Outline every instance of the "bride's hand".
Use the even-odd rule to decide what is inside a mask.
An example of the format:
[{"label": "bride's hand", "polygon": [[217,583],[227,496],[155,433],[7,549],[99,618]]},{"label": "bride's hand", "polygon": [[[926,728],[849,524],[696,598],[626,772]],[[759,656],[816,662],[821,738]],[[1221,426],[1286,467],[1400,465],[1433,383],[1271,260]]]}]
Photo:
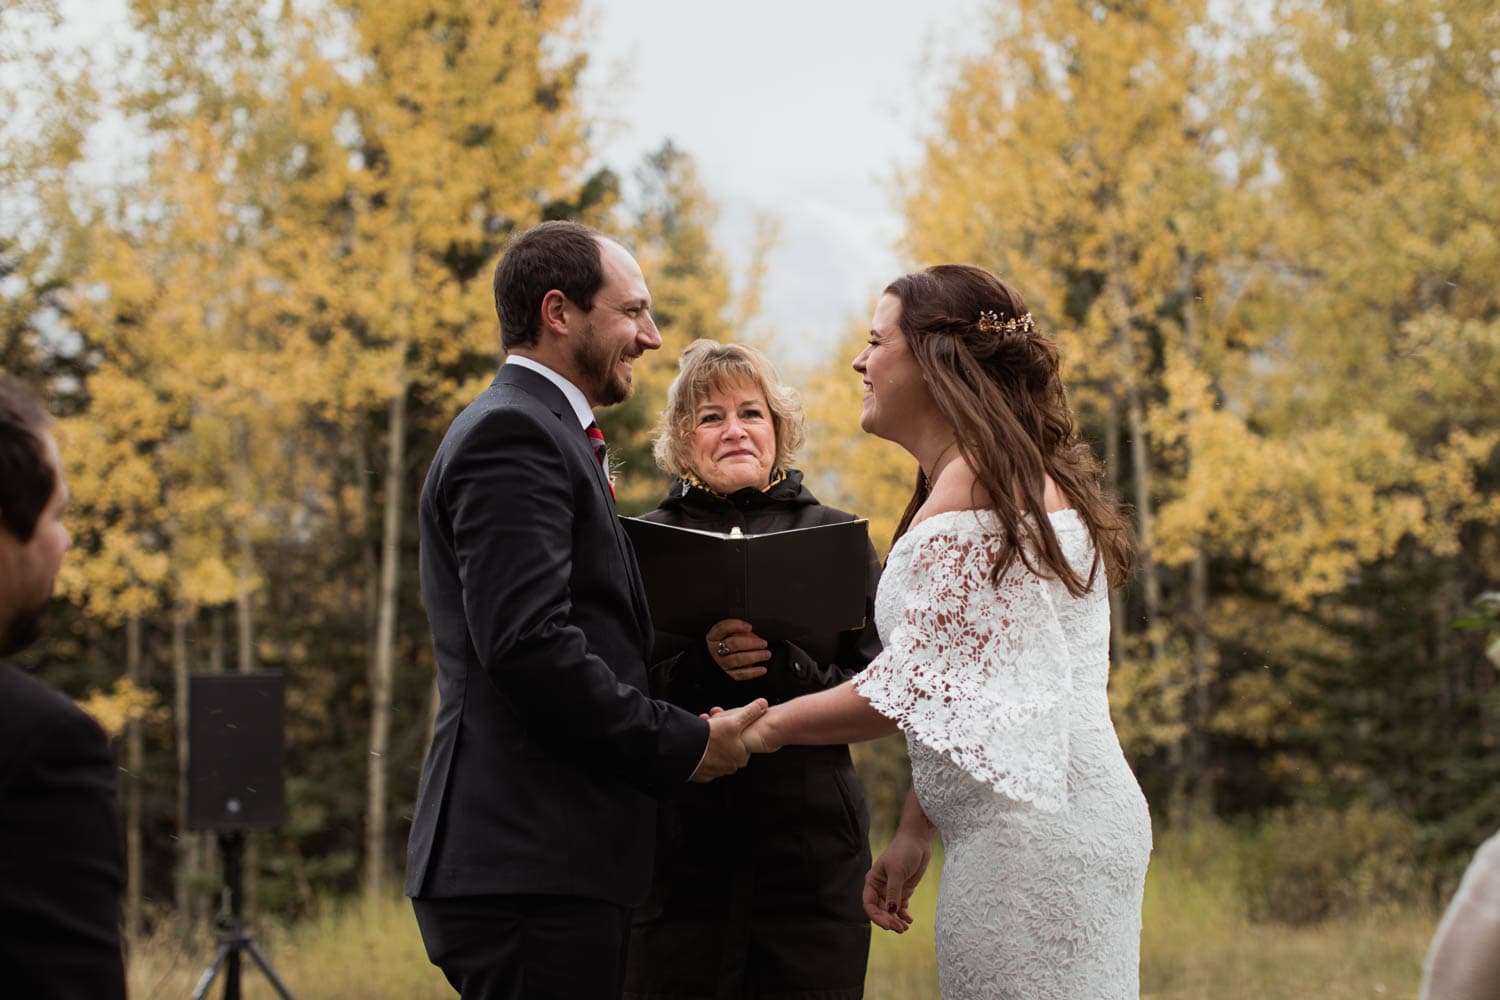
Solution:
[{"label": "bride's hand", "polygon": [[875,862],[866,877],[863,895],[863,906],[872,922],[885,929],[902,933],[915,921],[909,910],[910,899],[925,872],[931,857],[931,841],[899,831],[888,847]]},{"label": "bride's hand", "polygon": [[776,721],[773,717],[777,710],[773,706],[768,712],[745,729],[742,735],[745,747],[753,754],[767,754],[780,749],[783,743],[776,727]]}]

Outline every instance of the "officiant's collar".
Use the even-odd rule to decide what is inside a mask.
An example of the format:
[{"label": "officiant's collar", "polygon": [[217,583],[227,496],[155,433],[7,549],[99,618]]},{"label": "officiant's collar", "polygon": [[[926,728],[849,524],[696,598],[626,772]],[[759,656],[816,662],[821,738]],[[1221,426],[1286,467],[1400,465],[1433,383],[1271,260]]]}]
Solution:
[{"label": "officiant's collar", "polygon": [[680,478],[681,492],[685,494],[689,489],[695,489],[716,498],[723,500],[732,500],[736,497],[770,493],[773,489],[787,479],[787,473],[780,469],[772,469],[769,481],[765,487],[746,487],[731,494],[722,493],[709,485],[696,474],[690,470],[683,473]]},{"label": "officiant's collar", "polygon": [[547,366],[530,358],[512,353],[506,359],[504,363],[517,365],[535,372],[547,379],[562,392],[575,413],[581,427],[586,428],[595,421],[592,410],[583,392],[574,384]]}]

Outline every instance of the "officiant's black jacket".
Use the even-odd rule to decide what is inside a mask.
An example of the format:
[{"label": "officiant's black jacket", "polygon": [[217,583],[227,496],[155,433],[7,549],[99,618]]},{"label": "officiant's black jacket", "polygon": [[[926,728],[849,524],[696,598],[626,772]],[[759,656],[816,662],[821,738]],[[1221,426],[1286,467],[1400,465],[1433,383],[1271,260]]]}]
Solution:
[{"label": "officiant's black jacket", "polygon": [[582,896],[627,907],[641,902],[650,883],[657,794],[686,783],[707,746],[708,724],[693,714],[648,698],[647,660],[653,632],[635,561],[588,438],[563,394],[543,376],[516,365],[504,365],[490,387],[455,419],[436,454],[424,487],[419,510],[421,587],[434,641],[440,702],[432,746],[424,765],[408,847],[406,893],[424,899],[499,893]]},{"label": "officiant's black jacket", "polygon": [[[860,898],[869,864],[868,815],[847,746],[789,747],[771,755],[754,757],[742,771],[704,786],[688,786],[662,804],[658,835],[657,872],[648,901],[634,915],[625,998],[797,996],[830,1000],[862,997],[870,929]],[[868,553],[865,629],[772,642],[768,674],[742,683],[729,678],[709,657],[703,636],[657,635],[652,692],[695,713],[763,696],[775,703],[838,685],[862,670],[880,650],[873,605],[880,570],[873,548]],[[764,533],[854,520],[854,515],[820,504],[793,469],[784,480],[763,492],[746,488],[726,498],[678,483],[647,519],[691,529]]]},{"label": "officiant's black jacket", "polygon": [[124,883],[123,855],[115,792],[116,767],[105,736],[96,723],[68,698],[13,665],[0,660],[0,995],[40,1000],[114,1000],[125,997],[125,976],[121,944],[119,899]]}]

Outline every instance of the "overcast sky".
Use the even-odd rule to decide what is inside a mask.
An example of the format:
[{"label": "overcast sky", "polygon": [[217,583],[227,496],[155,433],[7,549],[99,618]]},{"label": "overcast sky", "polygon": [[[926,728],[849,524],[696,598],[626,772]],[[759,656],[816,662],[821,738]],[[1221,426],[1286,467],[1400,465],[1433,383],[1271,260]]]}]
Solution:
[{"label": "overcast sky", "polygon": [[[583,0],[590,67],[585,79],[585,107],[601,124],[596,137],[600,160],[627,176],[668,138],[696,159],[705,187],[722,212],[716,234],[737,283],[744,276],[759,214],[774,217],[781,230],[767,274],[761,332],[774,331],[787,361],[811,362],[855,320],[865,318],[880,288],[904,268],[894,249],[902,228],[895,204],[895,176],[917,159],[924,115],[936,108],[957,59],[981,36],[983,0],[768,0],[753,4],[724,0]],[[108,46],[126,25],[123,0],[62,0],[69,38],[84,45]],[[115,158],[106,149],[97,158],[106,165]]]},{"label": "overcast sky", "polygon": [[765,286],[764,319],[778,334],[778,346],[800,361],[810,361],[846,330],[851,319],[864,318],[880,289],[904,267],[894,248],[902,230],[893,192],[897,169],[916,162],[924,113],[936,107],[954,60],[980,35],[979,0],[764,0],[756,4],[702,0],[584,0],[593,17],[588,98],[590,109],[607,120],[600,154],[611,166],[627,172],[668,138],[695,157],[710,195],[722,209],[717,238],[738,278],[744,274],[758,212],[776,216],[781,230]]}]

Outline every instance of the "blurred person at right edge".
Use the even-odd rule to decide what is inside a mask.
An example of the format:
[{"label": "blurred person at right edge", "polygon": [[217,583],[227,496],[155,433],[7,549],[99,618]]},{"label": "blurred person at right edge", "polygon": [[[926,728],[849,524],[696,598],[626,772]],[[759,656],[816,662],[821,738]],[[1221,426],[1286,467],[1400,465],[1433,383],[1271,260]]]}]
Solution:
[{"label": "blurred person at right edge", "polygon": [[1445,912],[1430,947],[1424,968],[1421,1000],[1500,1000],[1500,832],[1481,845],[1467,869],[1456,893]]},{"label": "blurred person at right edge", "polygon": [[[625,1000],[744,1000],[777,997],[853,1000],[862,997],[871,928],[860,899],[869,861],[867,812],[846,745],[793,748],[753,759],[741,772],[706,785],[683,788],[660,805],[655,875],[647,903],[635,912],[627,960]],[[854,515],[820,504],[791,463],[803,437],[803,408],[762,353],[748,346],[699,340],[686,349],[658,426],[654,455],[663,470],[678,477],[649,520],[699,530],[756,534],[850,521]],[[754,623],[725,618],[699,637],[657,633],[652,694],[696,713],[765,696],[772,704],[839,685],[859,673],[880,649],[872,606],[880,572],[873,548],[869,549],[864,630],[780,641],[755,634]]]}]

